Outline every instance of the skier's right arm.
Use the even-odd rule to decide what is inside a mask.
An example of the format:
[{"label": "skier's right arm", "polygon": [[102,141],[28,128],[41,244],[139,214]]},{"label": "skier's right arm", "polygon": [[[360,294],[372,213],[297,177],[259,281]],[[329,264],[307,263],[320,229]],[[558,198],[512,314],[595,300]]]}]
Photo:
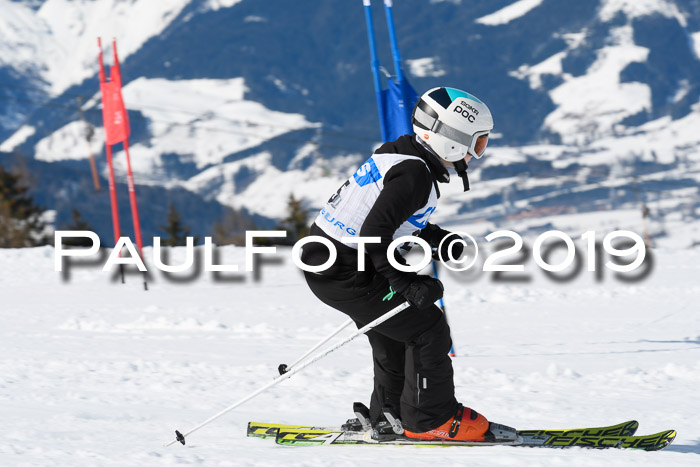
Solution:
[{"label": "skier's right arm", "polygon": [[367,216],[360,232],[361,236],[381,237],[381,243],[365,245],[366,250],[375,269],[388,280],[393,289],[405,297],[413,304],[421,308],[428,306],[442,296],[442,283],[430,277],[399,271],[393,268],[387,258],[387,250],[397,229],[412,215],[427,203],[433,184],[431,176],[422,161],[404,161],[388,171],[385,176],[383,188]]}]

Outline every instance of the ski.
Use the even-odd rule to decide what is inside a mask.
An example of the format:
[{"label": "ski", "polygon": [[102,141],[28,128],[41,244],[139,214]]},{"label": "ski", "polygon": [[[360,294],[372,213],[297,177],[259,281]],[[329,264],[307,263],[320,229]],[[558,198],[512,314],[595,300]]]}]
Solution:
[{"label": "ski", "polygon": [[355,432],[335,430],[301,429],[288,429],[280,428],[275,439],[277,444],[286,445],[397,445],[430,446],[505,446],[528,447],[563,448],[579,447],[583,448],[606,449],[612,448],[635,449],[650,451],[655,451],[663,449],[671,444],[676,435],[675,430],[669,430],[655,434],[642,436],[626,435],[610,435],[595,433],[587,433],[588,429],[570,430],[534,430],[518,434],[517,439],[505,441],[454,441],[441,439],[431,440],[419,440],[398,436],[394,439],[380,440],[373,439],[371,431],[361,432]]},{"label": "ski", "polygon": [[546,429],[517,431],[516,440],[472,442],[456,441],[439,439],[435,440],[417,440],[397,435],[394,439],[380,440],[373,439],[371,431],[345,431],[339,428],[317,427],[309,425],[295,425],[252,422],[248,424],[248,437],[275,438],[277,444],[288,445],[334,445],[363,444],[441,446],[490,446],[499,445],[529,447],[565,448],[578,447],[604,449],[613,448],[637,449],[650,451],[661,450],[672,443],[676,435],[675,429],[644,436],[635,436],[639,424],[633,420],[610,426],[552,430]]},{"label": "ski", "polygon": [[[632,420],[615,425],[600,427],[593,427],[573,429],[560,429],[554,430],[550,429],[530,430],[518,430],[516,434],[523,439],[523,444],[530,446],[535,445],[550,446],[554,447],[564,443],[564,440],[603,438],[610,438],[631,437],[635,435],[639,426],[638,421]],[[576,443],[576,441],[571,442]]]},{"label": "ski", "polygon": [[[631,436],[635,434],[639,425],[637,421],[631,420],[619,424],[602,427],[594,427],[575,429],[549,430],[534,430],[518,431],[519,435],[535,440],[540,439],[547,439],[556,436],[560,437],[575,436],[589,437],[602,436]],[[281,424],[257,422],[249,422],[247,429],[247,437],[276,438],[279,430],[307,430],[330,431],[336,432],[343,431],[351,432],[338,427],[317,427],[310,425],[299,425]]]},{"label": "ski", "polygon": [[672,443],[676,436],[676,430],[667,430],[655,434],[638,436],[606,435],[593,435],[572,433],[568,434],[561,434],[553,433],[529,435],[530,432],[525,432],[520,436],[523,436],[523,446],[557,448],[563,448],[576,447],[602,449],[612,448],[635,449],[649,451],[656,451],[664,449]]},{"label": "ski", "polygon": [[315,427],[311,426],[299,425],[275,424],[273,423],[249,422],[247,429],[247,437],[272,438],[276,438],[277,434],[279,430],[334,430],[331,428]]},{"label": "ski", "polygon": [[422,440],[412,439],[402,436],[394,436],[393,439],[380,440],[372,439],[372,431],[351,431],[307,429],[279,429],[276,439],[276,444],[287,445],[400,445],[425,446],[485,446],[508,445],[519,445],[519,439],[513,441],[475,442],[440,440]]}]

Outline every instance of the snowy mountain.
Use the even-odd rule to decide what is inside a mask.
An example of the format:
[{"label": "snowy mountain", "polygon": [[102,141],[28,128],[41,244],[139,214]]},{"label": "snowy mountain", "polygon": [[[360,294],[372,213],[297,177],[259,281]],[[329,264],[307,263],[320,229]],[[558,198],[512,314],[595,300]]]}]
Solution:
[{"label": "snowy mountain", "polygon": [[[146,238],[156,233],[167,200],[173,201],[204,234],[225,206],[244,208],[263,224],[284,216],[289,192],[304,199],[313,212],[376,146],[379,136],[361,2],[217,0],[201,1],[0,1],[0,151],[20,153],[40,176],[37,198],[58,212],[58,222],[67,220],[75,204],[107,242],[110,226],[105,193],[90,194],[87,144],[76,98],[82,95],[85,118],[98,129],[90,149],[99,155],[103,145],[97,83],[96,36],[117,38],[125,84],[124,94],[132,126],[132,163],[144,202]],[[594,0],[444,1],[402,0],[394,6],[399,43],[408,77],[419,92],[437,85],[461,86],[483,99],[493,110],[497,134],[486,158],[472,164],[473,191],[463,196],[456,183],[448,189],[435,220],[453,225],[512,226],[525,219],[539,219],[527,227],[537,230],[543,215],[555,216],[547,222],[559,225],[575,213],[617,210],[641,213],[642,204],[650,208],[650,234],[661,242],[674,243],[673,232],[680,228],[695,234],[683,236],[684,247],[700,242],[697,219],[700,214],[700,3],[696,0]],[[382,65],[392,68],[380,2],[373,2]],[[643,220],[640,213],[626,221],[625,226],[640,231]],[[123,181],[124,157],[119,151],[115,161]],[[104,156],[97,156],[101,172],[105,174]]]}]

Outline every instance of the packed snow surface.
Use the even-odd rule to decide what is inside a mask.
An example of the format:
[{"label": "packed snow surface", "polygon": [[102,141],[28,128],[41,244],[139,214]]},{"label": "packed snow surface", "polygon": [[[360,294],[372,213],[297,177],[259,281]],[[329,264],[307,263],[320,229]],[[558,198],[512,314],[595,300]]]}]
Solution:
[{"label": "packed snow surface", "polygon": [[660,14],[670,18],[676,18],[681,25],[685,28],[687,21],[675,3],[667,0],[603,0],[599,16],[604,21],[610,21],[620,12],[624,13],[628,18],[632,18],[655,14]]},{"label": "packed snow surface", "polygon": [[406,60],[410,73],[416,77],[438,77],[443,76],[446,74],[445,70],[439,67],[436,63],[434,57],[426,57],[412,60]]},{"label": "packed snow surface", "polygon": [[699,59],[700,57],[700,32],[696,32],[691,35],[693,42],[694,50]]},{"label": "packed snow surface", "polygon": [[476,19],[475,22],[491,26],[503,25],[523,16],[541,4],[543,0],[519,0],[488,15]]},{"label": "packed snow surface", "polygon": [[[672,428],[679,430],[675,444],[661,452],[524,449],[503,447],[433,449],[418,447],[280,447],[270,441],[245,437],[247,421],[335,425],[352,416],[352,401],[368,402],[372,381],[369,345],[362,337],[187,438],[187,446],[161,447],[174,438],[174,430],[187,430],[272,380],[279,364],[292,362],[347,318],[323,305],[307,290],[300,272],[292,265],[290,249],[277,249],[278,262],[259,265],[258,274],[192,272],[181,278],[167,277],[153,268],[148,291],[144,291],[140,274],[128,274],[123,286],[114,273],[102,272],[100,264],[73,266],[67,278],[54,271],[53,247],[0,251],[0,411],[3,423],[0,465],[296,465],[375,465],[379,459],[388,465],[661,465],[688,466],[700,463],[700,433],[697,415],[700,404],[700,316],[696,310],[700,297],[700,252],[696,250],[654,250],[654,268],[644,281],[622,282],[606,269],[599,280],[584,270],[568,282],[555,282],[527,264],[528,282],[496,282],[491,274],[441,274],[446,286],[445,300],[457,355],[453,362],[458,399],[496,421],[520,428],[568,428],[639,420],[641,435]],[[243,248],[220,247],[218,264],[244,264]],[[184,249],[171,250],[167,264],[179,264],[185,257]],[[145,249],[147,264],[154,265],[150,248]]]},{"label": "packed snow surface", "polygon": [[6,152],[10,152],[18,145],[24,142],[24,141],[35,133],[35,128],[27,125],[23,125],[9,138],[0,144],[0,151]]}]

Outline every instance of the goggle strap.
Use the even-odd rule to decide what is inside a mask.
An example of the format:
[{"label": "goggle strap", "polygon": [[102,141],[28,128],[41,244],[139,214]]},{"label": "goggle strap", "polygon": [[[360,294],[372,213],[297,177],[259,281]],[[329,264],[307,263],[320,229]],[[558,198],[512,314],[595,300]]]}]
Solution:
[{"label": "goggle strap", "polygon": [[439,121],[435,125],[434,132],[443,136],[450,140],[455,141],[464,146],[470,149],[474,139],[473,137],[453,128],[443,122]]},{"label": "goggle strap", "polygon": [[426,111],[426,107],[431,113],[435,113],[425,102],[421,100],[416,107],[413,117],[415,122],[419,124],[417,125],[428,131],[433,131],[433,127],[437,121],[437,116],[432,116]]},{"label": "goggle strap", "polygon": [[458,161],[453,162],[456,171],[458,175],[461,179],[463,183],[464,192],[470,191],[470,185],[467,172],[468,164],[462,158]]}]

